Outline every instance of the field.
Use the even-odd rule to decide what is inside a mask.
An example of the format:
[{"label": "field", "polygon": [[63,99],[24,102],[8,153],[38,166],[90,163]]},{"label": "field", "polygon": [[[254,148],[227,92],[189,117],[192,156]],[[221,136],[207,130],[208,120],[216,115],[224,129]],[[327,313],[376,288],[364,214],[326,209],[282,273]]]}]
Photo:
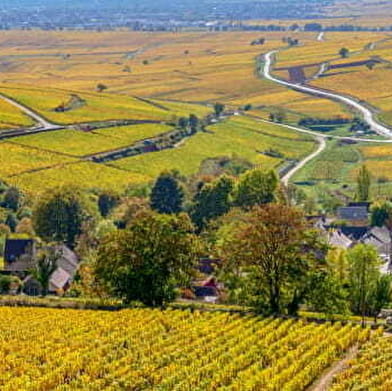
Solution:
[{"label": "field", "polygon": [[[313,137],[296,133],[277,125],[264,123],[250,117],[234,116],[210,127],[204,132],[200,132],[190,138],[186,138],[175,148],[165,150],[98,164],[86,160],[93,154],[129,146],[136,141],[169,131],[171,127],[160,124],[133,125],[98,129],[90,132],[68,129],[15,138],[0,145],[4,147],[4,155],[11,150],[10,164],[0,167],[0,176],[9,183],[18,186],[32,196],[55,186],[75,184],[86,190],[114,188],[121,191],[132,185],[137,185],[150,182],[165,169],[178,169],[185,175],[196,174],[204,160],[212,157],[235,156],[246,159],[256,165],[266,169],[277,168],[287,160],[298,160],[310,153],[314,148]],[[272,149],[280,153],[282,157],[272,157],[265,153]]]},{"label": "field", "polygon": [[237,117],[209,127],[209,132],[199,133],[174,150],[168,150],[145,155],[141,155],[117,161],[112,164],[118,167],[134,172],[147,174],[153,177],[157,175],[164,169],[178,169],[185,175],[195,174],[198,170],[202,161],[210,157],[231,156],[237,156],[248,160],[257,166],[267,169],[276,168],[282,163],[283,159],[270,157],[262,153],[271,148],[282,153],[287,159],[298,159],[310,153],[314,147],[314,143],[311,137],[297,134],[275,125],[260,123],[251,118]]},{"label": "field", "polygon": [[369,338],[369,330],[363,330],[358,326],[335,324],[320,325],[293,320],[265,319],[249,316],[169,310],[165,311],[138,309],[115,312],[14,308],[1,307],[0,312],[0,353],[3,369],[0,379],[0,387],[3,391],[26,390],[115,390],[119,389],[136,390],[250,390],[304,390],[350,347],[357,343],[362,344]]},{"label": "field", "polygon": [[174,128],[160,124],[146,124],[140,125],[124,126],[98,129],[91,132],[86,132],[70,129],[14,138],[13,142],[22,145],[64,154],[75,156],[84,156],[99,152],[107,151],[131,145],[137,141],[152,137],[162,133],[166,133]]},{"label": "field", "polygon": [[330,188],[334,194],[342,195],[353,196],[356,188],[356,178],[358,171],[362,164],[365,164],[371,173],[372,181],[371,192],[373,197],[378,198],[385,198],[390,194],[392,177],[391,169],[392,165],[392,144],[379,144],[361,143],[349,144],[336,140],[331,140],[327,142],[327,147],[321,154],[302,169],[294,176],[293,181],[298,184],[308,193],[314,195],[326,187]]},{"label": "field", "polygon": [[387,391],[392,389],[392,371],[389,364],[392,357],[392,348],[391,339],[379,333],[378,337],[365,345],[360,349],[359,353],[354,359],[350,361],[347,369],[346,369],[334,379],[334,383],[331,388],[331,391],[362,390],[370,390]]},{"label": "field", "polygon": [[[288,67],[310,65],[303,70],[307,78],[318,71],[320,61],[329,61],[333,66],[352,61],[362,61],[376,54],[389,61],[390,38],[387,33],[354,32],[348,33],[327,33],[324,41],[317,40],[317,32],[207,32],[157,33],[119,31],[107,32],[40,32],[6,31],[0,38],[0,51],[4,59],[0,75],[0,92],[24,104],[54,123],[66,125],[66,129],[12,139],[0,145],[0,153],[12,145],[7,154],[8,164],[0,167],[0,178],[34,195],[53,186],[75,182],[86,189],[114,187],[120,191],[130,185],[150,182],[164,169],[179,168],[184,175],[196,174],[204,159],[223,156],[238,156],[264,168],[279,168],[289,160],[300,160],[314,149],[313,139],[276,125],[259,122],[256,118],[269,119],[270,114],[283,109],[288,123],[295,124],[303,117],[332,118],[336,117],[353,118],[353,112],[334,101],[308,96],[261,78],[258,73],[264,62],[260,55],[274,49],[280,49],[275,66],[280,77],[288,76]],[[232,116],[185,140],[175,148],[135,156],[98,165],[87,160],[91,155],[128,147],[141,140],[168,132],[178,118],[192,113],[203,119],[211,113],[215,102],[222,102],[233,112],[246,105],[253,105],[247,115]],[[327,71],[326,76],[315,80],[314,84],[360,96],[364,92],[369,103],[379,108],[379,117],[385,120],[389,117],[389,84],[369,90],[368,83],[362,87],[358,81],[371,77],[375,86],[389,70],[388,63],[381,63],[371,71],[364,66],[345,72]],[[338,181],[351,182],[359,163],[369,159],[369,169],[390,182],[389,158],[364,158],[359,150],[356,162],[346,162],[333,153],[319,168],[311,166],[298,174],[301,180],[327,181],[334,175]],[[0,127],[31,126],[33,121],[3,101]],[[109,126],[109,121],[136,120],[144,122],[138,125]],[[299,38],[300,46],[288,49],[283,39],[289,36]],[[350,48],[351,56],[347,59],[339,59],[338,52],[343,45]],[[98,124],[101,129],[85,132],[78,129],[81,122],[85,126]],[[265,45],[250,45],[252,41],[261,37],[266,39]],[[269,150],[280,153],[282,158],[270,157]],[[101,93],[97,91],[98,83],[107,86]]]}]

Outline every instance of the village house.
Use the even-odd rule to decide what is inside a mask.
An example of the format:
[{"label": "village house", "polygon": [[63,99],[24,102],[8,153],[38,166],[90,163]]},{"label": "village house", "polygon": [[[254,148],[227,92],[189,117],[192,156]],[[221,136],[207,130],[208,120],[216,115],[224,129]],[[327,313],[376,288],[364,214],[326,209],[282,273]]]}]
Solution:
[{"label": "village house", "polygon": [[[23,283],[23,292],[29,295],[37,295],[41,294],[41,288],[38,282],[30,275],[29,271],[35,266],[36,252],[37,252],[36,245],[33,239],[16,239],[8,238],[5,243],[4,262],[3,274],[8,274],[15,275],[22,279]],[[57,268],[50,278],[49,289],[49,293],[56,293],[63,292],[69,289],[71,283],[74,278],[78,268],[79,260],[74,252],[64,245],[60,245],[55,247],[59,255],[57,262]]]}]

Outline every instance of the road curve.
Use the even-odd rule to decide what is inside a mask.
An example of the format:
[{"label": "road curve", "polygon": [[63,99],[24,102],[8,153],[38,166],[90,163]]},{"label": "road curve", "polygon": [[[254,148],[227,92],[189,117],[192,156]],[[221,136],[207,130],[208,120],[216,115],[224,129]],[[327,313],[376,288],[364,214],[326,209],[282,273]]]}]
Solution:
[{"label": "road curve", "polygon": [[273,50],[264,55],[264,59],[265,61],[263,69],[263,74],[266,79],[287,87],[293,88],[296,90],[307,93],[312,95],[321,96],[329,99],[341,101],[347,105],[352,107],[362,114],[364,119],[369,125],[373,131],[383,136],[392,137],[392,130],[374,120],[374,114],[370,109],[351,98],[335,93],[329,92],[312,87],[285,81],[277,78],[271,75],[272,57],[279,51]]},{"label": "road curve", "polygon": [[59,129],[62,127],[58,125],[50,122],[26,106],[2,94],[0,94],[0,98],[21,110],[23,112],[37,122],[37,127],[42,130],[52,130]]},{"label": "road curve", "polygon": [[292,176],[309,162],[319,155],[326,147],[326,142],[324,137],[318,136],[316,138],[317,142],[318,141],[319,145],[317,150],[312,153],[302,160],[296,165],[287,173],[281,179],[282,183],[287,186]]},{"label": "road curve", "polygon": [[278,125],[297,132],[301,133],[308,134],[315,137],[315,140],[320,144],[317,150],[313,152],[298,163],[281,178],[282,182],[287,186],[292,176],[296,173],[308,163],[320,154],[326,147],[326,140],[329,139],[346,140],[350,140],[359,142],[380,143],[378,144],[392,143],[392,139],[381,139],[381,140],[361,138],[329,135],[322,134],[317,132],[293,126],[285,124],[280,124],[257,117],[248,115],[248,116],[258,120],[260,122]]}]

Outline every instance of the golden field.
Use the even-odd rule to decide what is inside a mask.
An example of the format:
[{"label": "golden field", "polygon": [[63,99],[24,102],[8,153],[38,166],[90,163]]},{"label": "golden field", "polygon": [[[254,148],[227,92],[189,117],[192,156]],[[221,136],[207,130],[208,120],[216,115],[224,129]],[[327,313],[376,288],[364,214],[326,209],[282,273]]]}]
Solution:
[{"label": "golden field", "polygon": [[[270,112],[284,108],[289,122],[294,123],[305,116],[328,118],[339,116],[351,118],[354,114],[338,103],[297,92],[260,78],[257,70],[262,64],[261,54],[273,49],[283,49],[277,57],[276,68],[305,64],[312,65],[304,71],[309,78],[317,71],[319,62],[326,60],[336,63],[379,55],[389,61],[391,44],[386,33],[327,33],[324,41],[317,41],[317,33],[277,32],[191,32],[186,33],[108,32],[38,32],[6,31],[0,37],[0,53],[4,60],[0,81],[0,92],[26,105],[54,123],[72,126],[68,129],[17,138],[3,144],[4,156],[9,162],[0,169],[0,178],[16,185],[33,194],[60,184],[69,184],[75,181],[85,189],[116,187],[120,191],[129,185],[150,182],[164,169],[180,168],[186,176],[196,173],[204,159],[222,156],[239,156],[263,168],[278,168],[288,159],[301,159],[315,148],[311,136],[299,135],[280,126],[258,122],[254,117],[234,116],[184,141],[176,148],[123,159],[100,165],[84,160],[88,155],[128,147],[136,142],[173,129],[166,125],[192,113],[202,118],[211,113],[214,102],[222,102],[230,109],[234,110],[252,103],[251,115],[268,120]],[[370,77],[374,86],[389,72],[388,63],[383,63],[371,71],[364,67],[314,81],[313,84],[353,94],[365,94],[370,103],[381,108],[380,117],[387,118],[392,107],[388,92],[389,86],[386,82],[377,89],[369,89]],[[105,127],[88,133],[73,129],[72,124],[103,122],[111,120],[140,120],[157,122],[129,126]],[[0,127],[13,127],[9,124],[31,125],[31,121],[8,104],[1,103]],[[341,46],[347,46],[354,52],[348,60],[339,59],[337,54]],[[299,38],[300,46],[287,49],[282,39],[289,36]],[[271,158],[263,153],[270,149],[283,153],[284,159]],[[261,37],[267,38],[264,45],[250,45],[251,41]],[[98,93],[96,86],[101,83],[108,88]],[[379,43],[370,51],[369,44],[374,42]],[[68,107],[64,112],[57,109],[62,106]],[[285,71],[278,71],[280,77],[284,77]]]},{"label": "golden field", "polygon": [[4,391],[97,390],[160,390],[164,391],[209,390],[255,391],[262,389],[268,391],[299,391],[307,389],[335,360],[340,359],[350,347],[356,345],[363,346],[371,337],[369,329],[361,329],[359,325],[347,325],[326,323],[322,325],[292,319],[288,320],[212,312],[169,310],[132,309],[115,312],[2,307],[0,311],[0,354],[3,370],[0,380],[0,388]]}]

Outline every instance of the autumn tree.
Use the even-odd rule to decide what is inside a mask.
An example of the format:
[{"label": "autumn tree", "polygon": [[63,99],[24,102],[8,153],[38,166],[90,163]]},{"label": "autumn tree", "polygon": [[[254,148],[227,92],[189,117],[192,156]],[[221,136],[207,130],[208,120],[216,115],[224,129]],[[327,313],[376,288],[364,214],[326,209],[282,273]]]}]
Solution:
[{"label": "autumn tree", "polygon": [[231,257],[241,261],[243,269],[253,285],[254,304],[259,310],[274,314],[280,314],[286,312],[294,312],[304,294],[301,287],[302,281],[312,268],[312,264],[315,260],[315,250],[318,245],[315,241],[315,236],[311,234],[301,212],[295,208],[279,204],[269,204],[262,206],[255,207],[238,226],[230,240],[226,242],[225,262],[231,262]]},{"label": "autumn tree", "polygon": [[184,215],[162,215],[154,213],[147,215],[134,219],[127,229],[115,232],[103,239],[99,248],[95,268],[95,276],[111,294],[120,298],[127,302],[137,300],[149,306],[160,306],[176,297],[176,287],[181,286],[188,286],[198,255],[198,239],[192,232],[193,228],[188,217]]},{"label": "autumn tree", "polygon": [[182,211],[184,196],[184,192],[175,172],[163,172],[157,179],[152,189],[150,200],[150,204],[152,209],[160,213],[169,214],[178,213]]}]

